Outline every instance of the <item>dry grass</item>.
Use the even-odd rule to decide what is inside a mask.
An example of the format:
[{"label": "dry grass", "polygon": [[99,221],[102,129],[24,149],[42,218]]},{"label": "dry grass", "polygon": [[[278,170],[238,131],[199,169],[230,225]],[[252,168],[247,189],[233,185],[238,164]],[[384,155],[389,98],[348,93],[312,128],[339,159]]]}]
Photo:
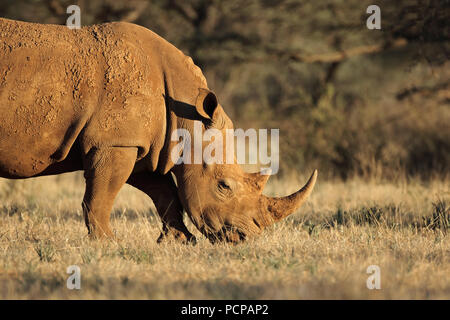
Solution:
[{"label": "dry grass", "polygon": [[[436,180],[426,183],[416,181],[389,183],[355,180],[346,183],[319,181],[311,199],[300,212],[264,232],[261,237],[239,245],[211,245],[202,237],[196,246],[185,246],[173,243],[155,244],[161,227],[151,201],[139,192],[129,187],[123,188],[116,202],[112,222],[119,241],[91,241],[87,240],[80,204],[83,194],[83,182],[79,175],[68,175],[13,182],[0,180],[0,299],[132,298],[139,299],[254,299],[380,299],[450,299],[450,244],[448,232],[450,195],[448,185],[443,181]],[[367,290],[366,285],[366,267],[377,264],[381,269],[381,290]],[[81,290],[67,290],[66,285],[68,265],[78,265],[81,269]],[[294,190],[300,181],[278,181],[274,179],[267,188],[269,194],[284,194]]]}]

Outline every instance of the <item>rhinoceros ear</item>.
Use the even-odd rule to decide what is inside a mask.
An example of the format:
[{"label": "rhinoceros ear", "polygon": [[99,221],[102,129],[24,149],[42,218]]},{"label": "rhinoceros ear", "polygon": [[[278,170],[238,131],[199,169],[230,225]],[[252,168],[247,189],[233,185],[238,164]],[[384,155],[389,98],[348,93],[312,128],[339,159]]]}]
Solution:
[{"label": "rhinoceros ear", "polygon": [[199,93],[196,100],[196,104],[195,106],[198,113],[199,114],[203,117],[207,119],[212,120],[214,116],[214,114],[218,108],[218,104],[217,99],[214,93],[208,90],[209,89],[200,88]]}]

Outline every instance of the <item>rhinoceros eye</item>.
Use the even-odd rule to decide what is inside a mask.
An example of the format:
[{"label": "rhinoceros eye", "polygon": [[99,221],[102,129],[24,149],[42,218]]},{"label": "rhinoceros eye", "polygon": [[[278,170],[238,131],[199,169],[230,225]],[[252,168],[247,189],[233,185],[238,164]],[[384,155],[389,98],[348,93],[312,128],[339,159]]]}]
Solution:
[{"label": "rhinoceros eye", "polygon": [[218,179],[217,184],[217,189],[218,191],[222,196],[231,197],[236,189],[236,181],[232,179],[226,178],[221,178],[223,179]]},{"label": "rhinoceros eye", "polygon": [[223,180],[219,180],[218,183],[219,190],[220,189],[227,190],[231,190],[231,186],[228,184],[227,183],[227,182]]}]

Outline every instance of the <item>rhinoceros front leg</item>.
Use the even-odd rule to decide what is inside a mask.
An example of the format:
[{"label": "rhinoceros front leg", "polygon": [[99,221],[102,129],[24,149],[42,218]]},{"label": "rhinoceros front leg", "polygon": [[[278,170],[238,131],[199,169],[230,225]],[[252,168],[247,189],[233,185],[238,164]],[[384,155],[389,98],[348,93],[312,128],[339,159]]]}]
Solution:
[{"label": "rhinoceros front leg", "polygon": [[148,172],[139,172],[131,175],[127,182],[129,184],[137,188],[147,194],[153,201],[160,217],[162,221],[163,227],[161,234],[158,239],[158,243],[163,241],[172,239],[186,243],[195,243],[196,241],[195,237],[189,232],[183,221],[183,208],[178,197],[177,188],[170,174],[165,175],[161,175]]},{"label": "rhinoceros front leg", "polygon": [[125,184],[133,169],[137,158],[137,148],[127,147],[112,147],[99,149],[93,147],[83,159],[84,169],[84,174],[86,181],[86,189],[82,205],[86,225],[90,236],[94,238],[109,237],[113,236],[110,226],[109,219],[114,200],[121,187]]}]

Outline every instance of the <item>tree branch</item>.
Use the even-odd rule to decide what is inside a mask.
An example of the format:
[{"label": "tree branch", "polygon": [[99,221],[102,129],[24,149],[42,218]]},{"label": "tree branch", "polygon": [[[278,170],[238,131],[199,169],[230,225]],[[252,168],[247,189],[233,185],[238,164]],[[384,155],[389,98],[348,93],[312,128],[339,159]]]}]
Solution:
[{"label": "tree branch", "polygon": [[307,55],[293,54],[287,56],[288,60],[292,60],[297,62],[312,63],[336,63],[355,56],[378,53],[385,50],[389,49],[403,47],[407,45],[407,41],[403,39],[399,39],[394,42],[382,45],[377,45],[361,46],[342,51],[322,54]]}]

